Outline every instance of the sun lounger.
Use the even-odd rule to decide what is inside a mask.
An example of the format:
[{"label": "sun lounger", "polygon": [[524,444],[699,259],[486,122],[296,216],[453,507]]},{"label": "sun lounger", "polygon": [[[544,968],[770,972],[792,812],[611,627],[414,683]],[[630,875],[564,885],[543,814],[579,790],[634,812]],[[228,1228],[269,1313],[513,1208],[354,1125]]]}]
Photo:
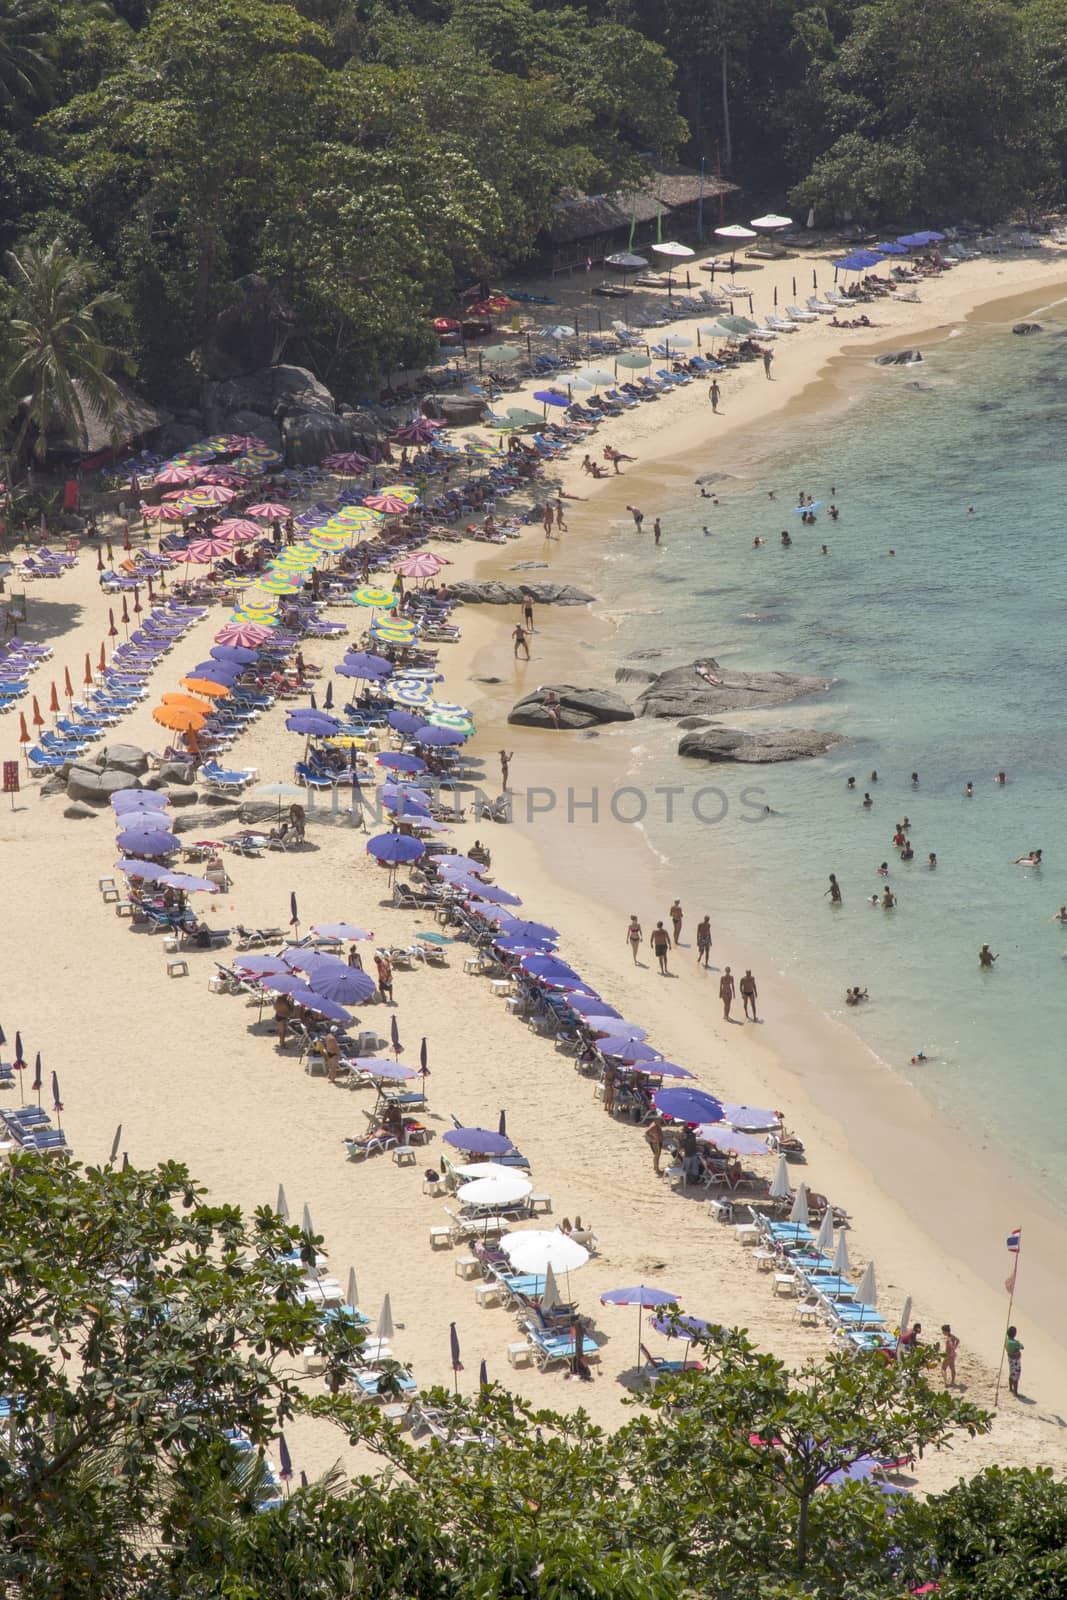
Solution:
[{"label": "sun lounger", "polygon": [[812,295],[807,297],[805,303],[809,311],[818,315],[828,315],[833,313],[834,309],[833,305],[819,299],[817,295]]},{"label": "sun lounger", "polygon": [[804,310],[797,306],[789,304],[786,308],[786,313],[791,320],[798,323],[808,323],[818,321],[818,314],[812,310]]}]

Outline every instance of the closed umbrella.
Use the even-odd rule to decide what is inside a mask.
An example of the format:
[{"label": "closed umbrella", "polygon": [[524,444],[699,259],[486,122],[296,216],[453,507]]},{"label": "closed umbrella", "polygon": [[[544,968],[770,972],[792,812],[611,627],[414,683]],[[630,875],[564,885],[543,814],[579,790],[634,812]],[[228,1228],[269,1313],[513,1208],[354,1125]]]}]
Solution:
[{"label": "closed umbrella", "polygon": [[815,1241],[816,1247],[820,1252],[828,1253],[833,1249],[834,1237],[833,1215],[832,1208],[827,1204]]},{"label": "closed umbrella", "polygon": [[276,1211],[282,1218],[284,1222],[289,1222],[289,1210],[284,1188],[283,1184],[279,1184]]},{"label": "closed umbrella", "polygon": [[837,1242],[834,1258],[834,1271],[842,1277],[846,1276],[850,1269],[850,1263],[846,1235],[846,1231],[843,1227],[838,1233]]},{"label": "closed umbrella", "polygon": [[867,1265],[862,1276],[857,1293],[857,1300],[873,1309],[877,1306],[877,1292],[875,1264],[872,1259]]},{"label": "closed umbrella", "polygon": [[357,1282],[354,1268],[350,1266],[348,1277],[346,1297],[346,1306],[353,1311],[357,1311],[359,1303]]},{"label": "closed umbrella", "polygon": [[386,1294],[384,1298],[381,1310],[376,1327],[376,1335],[379,1339],[386,1340],[393,1338],[395,1334],[395,1329],[391,1309],[390,1295]]},{"label": "closed umbrella", "polygon": [[450,1347],[451,1363],[454,1376],[455,1391],[458,1395],[458,1375],[462,1368],[460,1345],[458,1334],[455,1322],[450,1322]]},{"label": "closed umbrella", "polygon": [[801,1181],[796,1192],[789,1217],[790,1223],[803,1224],[807,1225],[809,1209],[808,1186]]},{"label": "closed umbrella", "polygon": [[556,1278],[552,1266],[548,1265],[544,1272],[544,1282],[540,1302],[542,1312],[546,1315],[558,1310],[562,1303],[560,1297]]}]

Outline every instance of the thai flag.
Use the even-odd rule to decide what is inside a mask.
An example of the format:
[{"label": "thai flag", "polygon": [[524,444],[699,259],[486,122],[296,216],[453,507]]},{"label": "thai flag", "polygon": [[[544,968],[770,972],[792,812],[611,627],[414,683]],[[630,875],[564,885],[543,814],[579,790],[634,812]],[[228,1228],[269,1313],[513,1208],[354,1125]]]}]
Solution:
[{"label": "thai flag", "polygon": [[1009,1234],[1006,1242],[1009,1252],[1018,1253],[1021,1247],[1021,1229],[1017,1228]]}]

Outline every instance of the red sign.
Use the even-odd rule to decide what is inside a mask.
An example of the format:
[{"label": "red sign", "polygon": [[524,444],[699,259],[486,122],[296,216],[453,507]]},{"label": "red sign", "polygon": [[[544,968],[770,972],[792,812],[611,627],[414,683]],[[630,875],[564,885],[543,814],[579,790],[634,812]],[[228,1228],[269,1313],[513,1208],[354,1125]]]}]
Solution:
[{"label": "red sign", "polygon": [[2,765],[3,769],[2,778],[3,776],[2,792],[14,794],[20,791],[19,772],[19,763],[15,761],[4,761]]}]

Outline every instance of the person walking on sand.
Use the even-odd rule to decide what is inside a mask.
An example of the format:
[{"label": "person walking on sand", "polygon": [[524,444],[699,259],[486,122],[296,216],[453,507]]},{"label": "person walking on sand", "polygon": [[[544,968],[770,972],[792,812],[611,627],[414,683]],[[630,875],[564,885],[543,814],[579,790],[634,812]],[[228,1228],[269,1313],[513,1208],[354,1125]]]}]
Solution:
[{"label": "person walking on sand", "polygon": [[391,1004],[393,1003],[393,988],[391,963],[387,955],[376,953],[375,960],[379,993],[382,1001]]},{"label": "person walking on sand", "polygon": [[713,380],[710,386],[709,393],[709,397],[714,415],[718,413],[719,402],[721,394],[721,390],[717,381]]},{"label": "person walking on sand", "polygon": [[340,1060],[340,1048],[337,1036],[337,1029],[334,1027],[329,1030],[323,1041],[323,1053],[326,1061],[328,1081],[332,1083],[336,1083]]},{"label": "person walking on sand", "polygon": [[664,1145],[662,1117],[657,1115],[646,1131],[645,1138],[652,1152],[655,1176],[661,1176],[660,1163]]},{"label": "person walking on sand", "polygon": [[705,914],[703,919],[698,925],[696,931],[697,963],[702,963],[707,970],[712,943],[710,920],[709,914]]},{"label": "person walking on sand", "polygon": [[750,969],[747,969],[741,979],[738,987],[743,1000],[744,1014],[747,1020],[751,1015],[751,1021],[757,1021],[756,1004],[758,994],[756,982]]},{"label": "person walking on sand", "polygon": [[527,632],[531,632],[536,631],[534,627],[534,610],[532,601],[528,598],[524,601],[523,608],[523,625]]},{"label": "person walking on sand", "polygon": [[628,943],[631,947],[634,965],[638,965],[638,950],[643,940],[643,931],[639,920],[636,914],[632,914],[627,928],[626,937]]},{"label": "person walking on sand", "polygon": [[551,502],[546,501],[543,510],[543,524],[546,538],[551,537],[554,518],[553,508]]},{"label": "person walking on sand", "polygon": [[774,357],[773,352],[766,350],[762,354],[763,365],[766,379],[771,380],[771,368]]},{"label": "person walking on sand", "polygon": [[564,503],[562,499],[558,497],[554,503],[555,513],[555,520],[557,531],[566,531],[566,524],[564,519],[565,513]]},{"label": "person walking on sand", "polygon": [[950,1324],[943,1324],[941,1330],[944,1342],[941,1360],[942,1375],[946,1387],[954,1387],[956,1383],[956,1362],[960,1339],[953,1333]]},{"label": "person walking on sand", "polygon": [[675,946],[680,945],[683,920],[683,911],[680,902],[677,898],[672,904],[669,911],[670,918],[672,922],[674,942]]},{"label": "person walking on sand", "polygon": [[730,967],[726,965],[720,980],[719,993],[723,1006],[723,1014],[724,1020],[730,1020],[730,1012],[735,992],[735,982]]},{"label": "person walking on sand", "polygon": [[654,545],[660,546],[662,535],[661,522],[658,516],[654,521],[653,527]]},{"label": "person walking on sand", "polygon": [[513,631],[514,658],[518,659],[520,650],[523,652],[525,660],[530,661],[530,652],[526,633],[522,625],[516,625]]},{"label": "person walking on sand", "polygon": [[501,774],[501,787],[504,792],[508,790],[509,780],[510,762],[514,755],[514,751],[510,752],[500,748],[499,755]]},{"label": "person walking on sand", "polygon": [[666,931],[662,921],[658,921],[656,927],[651,934],[650,943],[654,953],[658,959],[660,975],[667,975],[668,971],[667,958],[671,945],[670,935]]},{"label": "person walking on sand", "polygon": [[1008,1326],[1005,1342],[1005,1350],[1008,1362],[1009,1376],[1008,1384],[1009,1390],[1015,1397],[1019,1399],[1019,1384],[1021,1376],[1021,1358],[1024,1347],[1018,1339],[1016,1325]]}]

